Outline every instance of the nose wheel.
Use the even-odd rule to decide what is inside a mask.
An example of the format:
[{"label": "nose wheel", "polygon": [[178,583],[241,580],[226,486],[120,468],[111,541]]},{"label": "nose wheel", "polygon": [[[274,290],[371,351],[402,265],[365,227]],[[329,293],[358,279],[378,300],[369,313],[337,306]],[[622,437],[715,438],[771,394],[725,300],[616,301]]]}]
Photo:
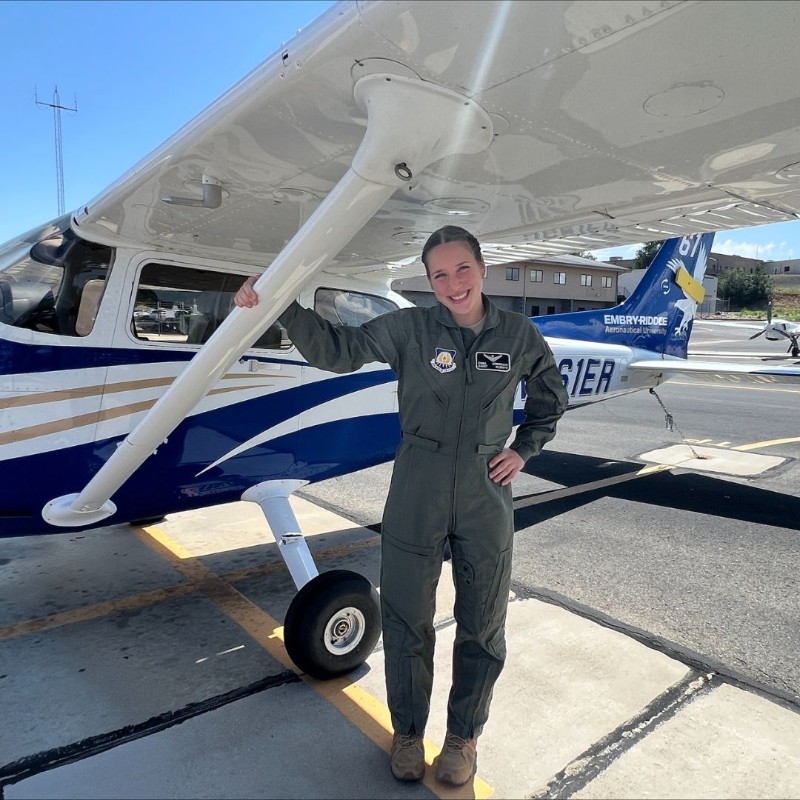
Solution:
[{"label": "nose wheel", "polygon": [[380,635],[380,605],[377,591],[363,575],[347,570],[332,570],[318,575],[300,589],[290,605],[284,621],[284,642],[290,658],[303,672],[320,679],[328,679],[351,671],[363,663],[372,651]]}]

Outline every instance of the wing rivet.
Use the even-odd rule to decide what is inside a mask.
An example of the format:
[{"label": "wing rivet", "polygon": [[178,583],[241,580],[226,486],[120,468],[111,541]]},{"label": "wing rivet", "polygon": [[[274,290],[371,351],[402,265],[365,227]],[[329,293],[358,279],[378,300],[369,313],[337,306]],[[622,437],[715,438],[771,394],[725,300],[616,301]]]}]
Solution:
[{"label": "wing rivet", "polygon": [[394,172],[398,178],[404,181],[409,181],[413,178],[412,171],[408,167],[405,162],[401,162],[395,165]]}]

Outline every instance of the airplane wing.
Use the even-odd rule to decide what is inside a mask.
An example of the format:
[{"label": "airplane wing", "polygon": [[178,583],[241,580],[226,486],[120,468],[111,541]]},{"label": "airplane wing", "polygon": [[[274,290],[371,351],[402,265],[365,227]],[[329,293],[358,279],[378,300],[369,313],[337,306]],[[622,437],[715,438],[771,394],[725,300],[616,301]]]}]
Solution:
[{"label": "airplane wing", "polygon": [[756,330],[763,331],[765,327],[765,322],[747,322],[736,320],[714,320],[702,319],[696,324],[701,325],[714,327],[721,331],[731,329],[729,330],[741,329]]},{"label": "airplane wing", "polygon": [[723,384],[758,384],[762,385],[779,384],[793,384],[800,383],[800,367],[771,367],[749,364],[738,364],[689,360],[666,360],[642,360],[629,365],[629,369],[636,371],[661,372],[665,379],[679,376]]},{"label": "airplane wing", "polygon": [[[346,174],[367,128],[364,108],[354,97],[354,85],[367,74],[396,76],[444,87],[478,104],[491,118],[491,146],[478,153],[448,155],[413,175],[323,266],[341,274],[381,269],[391,278],[419,272],[419,262],[411,266],[429,232],[447,223],[461,223],[487,242],[524,244],[528,255],[570,252],[793,219],[800,213],[800,99],[795,87],[799,63],[795,35],[800,19],[799,4],[780,2],[526,2],[345,2],[337,4],[107,190],[77,211],[74,219],[85,237],[111,244],[149,246],[267,267]],[[207,188],[218,207],[181,204],[180,200],[199,202]],[[423,131],[436,113],[417,116],[414,130]],[[414,116],[417,104],[408,101],[402,112]]]},{"label": "airplane wing", "polygon": [[55,525],[89,524],[114,513],[108,499],[231,365],[276,318],[314,272],[382,271],[389,279],[420,268],[414,261],[429,233],[447,223],[463,224],[485,242],[525,244],[531,254],[569,252],[793,219],[800,211],[800,98],[796,92],[798,4],[778,2],[584,2],[358,2],[337,4],[106,191],[73,214],[73,225],[85,238],[121,247],[146,248],[267,268],[254,287],[264,302],[254,309],[236,309],[80,494],[55,499],[45,508]]}]

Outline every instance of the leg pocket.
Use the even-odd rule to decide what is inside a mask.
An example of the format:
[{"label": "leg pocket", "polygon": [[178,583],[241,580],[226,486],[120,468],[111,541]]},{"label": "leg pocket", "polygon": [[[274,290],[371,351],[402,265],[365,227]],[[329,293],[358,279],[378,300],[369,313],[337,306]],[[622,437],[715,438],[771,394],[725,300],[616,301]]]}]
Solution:
[{"label": "leg pocket", "polygon": [[506,614],[510,584],[513,547],[509,547],[500,553],[488,593],[486,597],[483,612],[484,629],[493,629],[504,624]]}]

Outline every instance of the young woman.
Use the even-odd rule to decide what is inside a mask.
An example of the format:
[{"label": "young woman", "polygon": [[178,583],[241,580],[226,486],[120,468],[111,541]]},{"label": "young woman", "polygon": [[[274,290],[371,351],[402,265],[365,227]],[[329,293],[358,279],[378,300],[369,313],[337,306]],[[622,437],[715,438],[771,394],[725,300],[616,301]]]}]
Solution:
[{"label": "young woman", "polygon": [[[528,460],[551,440],[569,401],[552,353],[537,328],[522,315],[497,309],[481,291],[486,273],[478,240],[463,228],[447,226],[430,235],[421,256],[438,303],[431,308],[406,308],[372,319],[359,327],[333,326],[311,310],[293,303],[280,318],[293,342],[311,365],[336,372],[350,372],[371,361],[384,361],[396,372],[403,439],[397,453],[382,525],[381,605],[387,693],[394,729],[390,762],[393,775],[400,780],[419,780],[425,772],[423,736],[429,712],[433,675],[435,597],[446,541],[450,542],[456,595],[454,612],[457,626],[453,657],[453,679],[448,703],[446,740],[435,762],[437,780],[454,785],[465,784],[475,773],[477,740],[487,719],[492,691],[506,658],[504,629],[511,571],[513,524],[511,481]],[[527,386],[524,416],[509,447],[515,393],[520,380]],[[235,297],[238,306],[251,307],[258,302],[251,278]]]}]

